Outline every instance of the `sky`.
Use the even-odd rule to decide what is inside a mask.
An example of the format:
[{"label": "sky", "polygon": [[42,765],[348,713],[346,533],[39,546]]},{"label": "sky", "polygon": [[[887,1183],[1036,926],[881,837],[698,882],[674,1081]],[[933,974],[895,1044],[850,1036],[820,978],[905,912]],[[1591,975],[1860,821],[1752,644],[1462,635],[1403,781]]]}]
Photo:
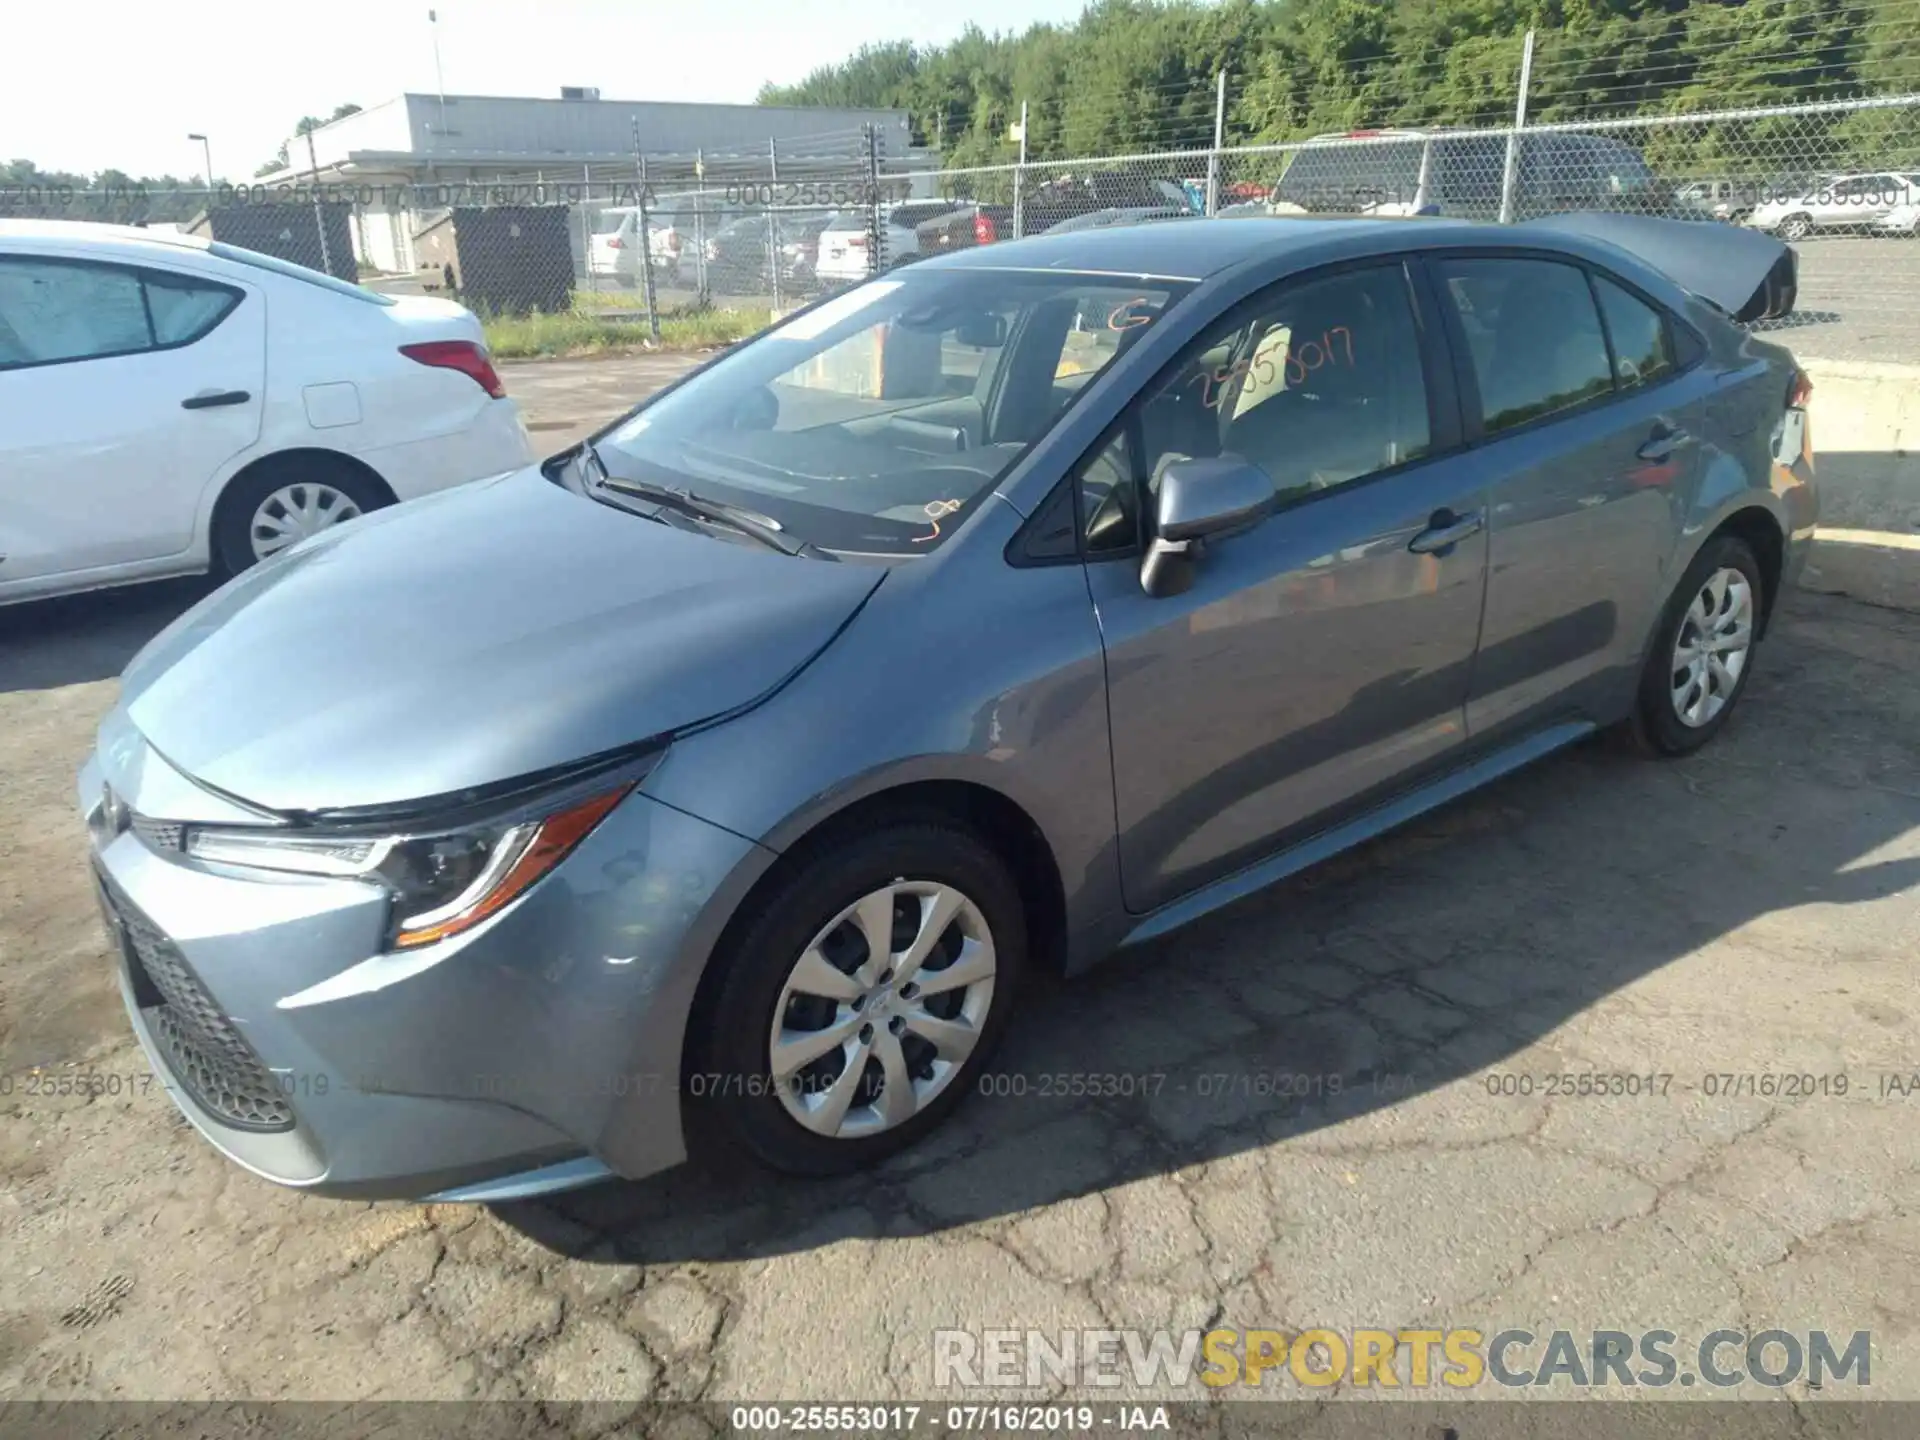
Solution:
[{"label": "sky", "polygon": [[208,135],[217,179],[250,178],[304,114],[326,115],[344,101],[369,106],[407,91],[435,92],[434,29],[447,93],[556,96],[563,85],[598,86],[604,98],[750,102],[763,82],[788,83],[869,43],[908,38],[925,45],[952,40],[970,21],[991,32],[1074,18],[1085,0],[452,0],[434,4],[438,26],[429,26],[427,4],[401,0],[333,0],[295,5],[287,0],[188,0],[188,4],[108,0],[77,6],[16,0],[5,8],[6,75],[0,78],[0,160],[27,159],[48,170],[199,177],[203,148],[188,133]]}]

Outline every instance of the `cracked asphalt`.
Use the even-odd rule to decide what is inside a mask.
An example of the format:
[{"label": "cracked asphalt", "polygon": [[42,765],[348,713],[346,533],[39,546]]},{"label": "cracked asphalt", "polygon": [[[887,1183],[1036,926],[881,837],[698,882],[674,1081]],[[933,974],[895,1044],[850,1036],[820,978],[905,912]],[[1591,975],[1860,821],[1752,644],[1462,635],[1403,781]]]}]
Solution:
[{"label": "cracked asphalt", "polygon": [[[1886,1089],[1920,1069],[1920,616],[1823,596],[1789,595],[1739,712],[1718,742],[1687,762],[1652,763],[1599,743],[1578,748],[1077,981],[1032,986],[996,1069],[947,1129],[875,1174],[820,1183],[691,1169],[501,1209],[317,1201],[267,1185],[224,1161],[177,1118],[126,1029],[89,893],[71,779],[131,650],[198,591],[186,584],[0,611],[0,1152],[0,1399],[954,1399],[933,1387],[934,1329],[1126,1327],[1667,1329],[1687,1344],[1717,1329],[1873,1332],[1872,1398],[1920,1398],[1920,1220],[1914,1207],[1920,1101]],[[542,440],[561,445],[673,364],[648,358],[512,370]],[[1646,1076],[1637,1095],[1547,1094],[1552,1075]],[[119,1094],[59,1094],[62,1074],[113,1084]]]}]

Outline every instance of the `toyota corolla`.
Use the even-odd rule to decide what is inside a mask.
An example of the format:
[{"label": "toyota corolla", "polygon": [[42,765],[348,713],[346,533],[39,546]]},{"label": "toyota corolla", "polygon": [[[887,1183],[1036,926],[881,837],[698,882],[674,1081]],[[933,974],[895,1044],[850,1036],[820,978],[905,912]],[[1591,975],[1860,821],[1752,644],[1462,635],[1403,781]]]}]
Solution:
[{"label": "toyota corolla", "polygon": [[182,1111],[226,1155],[267,1178],[328,1195],[505,1198],[675,1165],[695,1133],[789,1173],[861,1167],[924,1135],[973,1089],[1035,966],[1081,970],[1594,732],[1618,727],[1655,755],[1691,752],[1728,724],[1816,520],[1805,379],[1790,355],[1737,322],[1792,306],[1792,254],[1765,235],[1598,215],[1515,226],[1289,219],[1112,228],[971,249],[869,281],[786,319],[547,464],[364,517],[275,555],[187,612],[134,659],[78,787],[133,1028]]}]

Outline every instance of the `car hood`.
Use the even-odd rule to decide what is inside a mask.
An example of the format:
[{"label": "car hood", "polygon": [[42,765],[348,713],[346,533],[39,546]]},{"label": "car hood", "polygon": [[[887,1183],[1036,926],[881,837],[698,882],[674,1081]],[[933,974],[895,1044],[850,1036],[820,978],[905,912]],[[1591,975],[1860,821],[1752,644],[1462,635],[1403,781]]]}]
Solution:
[{"label": "car hood", "polygon": [[1708,300],[1740,322],[1783,317],[1793,312],[1797,288],[1796,254],[1785,243],[1756,230],[1718,223],[1611,212],[1589,212],[1551,216],[1525,222],[1525,226],[1575,233],[1615,245],[1664,273],[1684,288]]},{"label": "car hood", "polygon": [[793,558],[652,522],[563,489],[532,469],[377,512],[297,547],[238,578],[184,614],[137,655],[124,674],[121,707],[155,749],[198,782],[272,811],[311,811],[396,804],[499,783],[617,749],[750,705],[780,686],[835,636],[886,575],[884,567]]}]

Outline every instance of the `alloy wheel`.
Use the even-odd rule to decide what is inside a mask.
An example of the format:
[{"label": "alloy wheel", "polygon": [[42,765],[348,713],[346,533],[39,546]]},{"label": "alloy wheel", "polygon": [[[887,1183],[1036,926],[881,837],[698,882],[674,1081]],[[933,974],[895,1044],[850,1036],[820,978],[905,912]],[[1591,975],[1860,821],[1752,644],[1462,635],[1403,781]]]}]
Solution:
[{"label": "alloy wheel", "polygon": [[255,561],[262,560],[310,536],[362,514],[359,505],[344,492],[328,484],[301,480],[276,489],[262,500],[249,523],[248,535]]},{"label": "alloy wheel", "polygon": [[1723,567],[1713,572],[1695,595],[1680,624],[1670,666],[1670,691],[1674,712],[1683,724],[1695,729],[1711,723],[1729,703],[1745,669],[1753,641],[1753,589],[1746,576],[1732,567]]},{"label": "alloy wheel", "polygon": [[992,1007],[997,962],[993,938],[980,907],[957,889],[941,882],[901,879],[862,896],[823,927],[795,960],[780,994],[769,1038],[769,1068],[782,1104],[794,1119],[819,1136],[853,1138],[878,1134],[907,1122],[948,1088],[977,1044]]}]

